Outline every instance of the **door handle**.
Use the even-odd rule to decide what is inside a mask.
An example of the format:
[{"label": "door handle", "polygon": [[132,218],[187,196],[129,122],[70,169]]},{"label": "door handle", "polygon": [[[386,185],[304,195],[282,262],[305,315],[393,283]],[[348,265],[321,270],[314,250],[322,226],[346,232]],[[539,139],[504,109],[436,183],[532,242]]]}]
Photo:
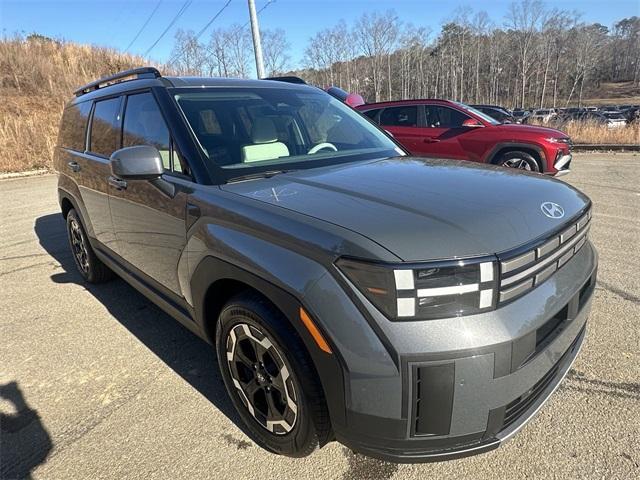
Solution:
[{"label": "door handle", "polygon": [[76,162],[75,161],[71,161],[69,162],[68,163],[68,167],[74,172],[79,172],[81,169],[80,165]]},{"label": "door handle", "polygon": [[440,140],[436,138],[428,137],[426,138],[424,138],[423,141],[425,143],[436,143],[440,142]]},{"label": "door handle", "polygon": [[125,181],[112,176],[109,176],[108,181],[109,185],[110,185],[120,191],[126,189],[127,187],[127,182]]}]

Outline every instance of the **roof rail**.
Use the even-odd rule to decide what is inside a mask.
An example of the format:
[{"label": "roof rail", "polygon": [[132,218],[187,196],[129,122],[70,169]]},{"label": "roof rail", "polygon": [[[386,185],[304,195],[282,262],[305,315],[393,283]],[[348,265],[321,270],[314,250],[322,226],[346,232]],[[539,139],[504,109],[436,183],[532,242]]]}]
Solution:
[{"label": "roof rail", "polygon": [[263,80],[279,81],[282,82],[297,84],[308,84],[302,78],[295,76],[278,76],[274,77],[271,77],[263,78]]},{"label": "roof rail", "polygon": [[119,82],[144,78],[157,78],[162,76],[160,72],[154,67],[140,67],[116,73],[116,74],[104,77],[83,86],[74,91],[74,93],[77,97],[82,95]]}]

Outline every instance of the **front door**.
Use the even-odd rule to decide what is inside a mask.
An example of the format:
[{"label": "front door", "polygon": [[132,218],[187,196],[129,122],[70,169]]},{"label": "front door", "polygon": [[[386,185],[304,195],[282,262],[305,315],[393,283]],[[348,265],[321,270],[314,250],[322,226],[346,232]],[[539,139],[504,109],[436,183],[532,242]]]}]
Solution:
[{"label": "front door", "polygon": [[110,200],[111,215],[120,256],[135,268],[178,295],[182,297],[177,274],[178,267],[186,242],[185,212],[188,189],[183,186],[187,183],[179,178],[184,173],[177,154],[173,152],[170,134],[156,100],[150,91],[127,96],[124,110],[122,146],[149,145],[156,147],[162,156],[166,173],[158,180],[151,181],[139,180],[127,180],[124,188],[111,185]]},{"label": "front door", "polygon": [[463,126],[463,121],[471,117],[460,111],[446,106],[432,104],[430,105],[425,105],[425,127],[423,130],[425,139],[425,143],[429,146],[429,156],[450,159],[475,160],[464,147],[465,139],[468,135],[475,133],[473,128]]}]

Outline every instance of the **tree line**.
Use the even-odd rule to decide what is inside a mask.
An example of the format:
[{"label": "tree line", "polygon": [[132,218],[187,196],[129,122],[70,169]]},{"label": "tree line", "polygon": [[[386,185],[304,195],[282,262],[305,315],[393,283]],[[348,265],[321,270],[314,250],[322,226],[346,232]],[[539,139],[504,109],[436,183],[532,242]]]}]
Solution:
[{"label": "tree line", "polygon": [[[334,85],[362,94],[369,102],[405,98],[447,98],[469,103],[487,103],[518,107],[560,107],[582,104],[583,98],[606,82],[629,81],[640,87],[640,16],[621,19],[610,28],[600,24],[583,22],[578,12],[548,7],[540,0],[521,0],[511,4],[500,24],[492,21],[486,12],[465,8],[457,9],[436,35],[428,28],[401,21],[394,11],[365,13],[351,25],[341,20],[331,27],[318,32],[308,40],[301,68],[290,70],[290,45],[283,30],[264,30],[262,34],[266,70],[270,76],[281,74],[297,75],[318,86]],[[233,26],[213,31],[207,42],[201,42],[190,32],[178,31],[170,66],[180,73],[243,77],[250,75],[253,52],[249,28]]]}]

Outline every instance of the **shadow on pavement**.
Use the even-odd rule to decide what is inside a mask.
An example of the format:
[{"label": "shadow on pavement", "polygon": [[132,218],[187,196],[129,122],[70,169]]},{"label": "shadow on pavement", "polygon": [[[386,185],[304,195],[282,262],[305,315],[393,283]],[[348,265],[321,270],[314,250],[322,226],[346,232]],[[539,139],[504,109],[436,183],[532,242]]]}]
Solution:
[{"label": "shadow on pavement", "polygon": [[1,406],[10,405],[12,412],[0,411],[0,479],[16,479],[31,478],[31,473],[36,466],[44,463],[52,448],[52,442],[49,434],[43,424],[37,411],[29,407],[20,388],[16,382],[10,382],[6,384],[0,384],[0,396]]},{"label": "shadow on pavement", "polygon": [[216,356],[212,347],[161,310],[121,279],[98,285],[87,284],[77,271],[68,244],[65,221],[60,213],[42,216],[35,220],[35,232],[42,246],[63,268],[65,272],[52,275],[51,279],[57,283],[76,283],[82,285],[100,302],[107,308],[111,315],[172,369],[213,404],[245,433],[250,436],[228,397],[222,378],[219,372]]}]

